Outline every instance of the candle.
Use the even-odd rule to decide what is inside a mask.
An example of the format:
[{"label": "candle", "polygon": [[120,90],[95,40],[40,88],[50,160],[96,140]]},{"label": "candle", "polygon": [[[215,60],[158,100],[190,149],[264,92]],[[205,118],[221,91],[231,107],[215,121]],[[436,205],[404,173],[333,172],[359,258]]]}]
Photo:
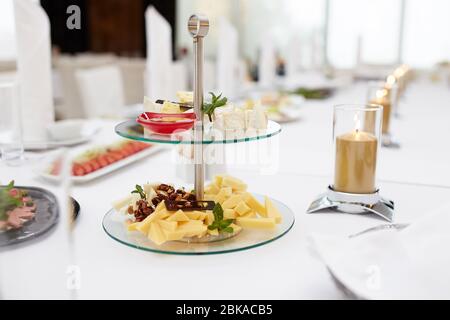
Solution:
[{"label": "candle", "polygon": [[366,194],[375,192],[375,177],[377,153],[378,140],[373,134],[359,130],[357,125],[355,131],[341,135],[336,138],[336,151],[335,172],[334,189],[341,192]]},{"label": "candle", "polygon": [[[377,90],[375,99],[372,100],[368,103],[373,104],[380,105],[383,107],[382,128],[382,133],[385,134],[389,132],[390,121],[391,111],[391,104],[390,89],[386,88],[382,88],[384,89]],[[374,132],[375,119],[373,117],[376,115],[373,113],[368,113],[366,117],[365,127],[368,132]]]}]

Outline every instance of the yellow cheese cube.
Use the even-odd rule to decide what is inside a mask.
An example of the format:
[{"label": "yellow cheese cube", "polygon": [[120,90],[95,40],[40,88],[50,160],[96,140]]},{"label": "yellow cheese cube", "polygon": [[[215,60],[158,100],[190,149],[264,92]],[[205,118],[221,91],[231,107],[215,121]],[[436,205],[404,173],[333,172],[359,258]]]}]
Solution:
[{"label": "yellow cheese cube", "polygon": [[271,229],[275,227],[276,223],[275,218],[254,218],[242,217],[238,217],[236,220],[236,224],[244,228],[261,229]]},{"label": "yellow cheese cube", "polygon": [[207,213],[204,211],[194,211],[199,213],[199,216],[197,220],[204,221],[206,219]]},{"label": "yellow cheese cube", "polygon": [[244,198],[247,205],[253,210],[263,217],[267,217],[266,208],[251,194],[247,192],[247,193],[244,194]]},{"label": "yellow cheese cube", "polygon": [[167,239],[163,231],[160,226],[157,222],[152,222],[150,225],[149,233],[148,234],[148,238],[156,244],[159,245],[160,245],[168,240]]},{"label": "yellow cheese cube", "polygon": [[235,210],[233,209],[225,209],[223,215],[225,220],[226,219],[235,219],[237,216],[237,214]]},{"label": "yellow cheese cube", "polygon": [[204,194],[204,196],[203,200],[206,201],[215,201],[216,197],[216,195],[212,194]]},{"label": "yellow cheese cube", "polygon": [[169,217],[168,218],[167,220],[170,221],[189,221],[189,219],[186,215],[182,210],[178,210]]},{"label": "yellow cheese cube", "polygon": [[274,218],[277,224],[282,222],[282,215],[270,199],[266,196],[265,197],[265,205],[268,219],[269,218]]},{"label": "yellow cheese cube", "polygon": [[248,207],[244,201],[242,201],[238,203],[234,209],[240,216],[244,215],[252,210],[251,209],[249,206]]},{"label": "yellow cheese cube", "polygon": [[211,194],[215,195],[216,194],[220,191],[220,187],[218,186],[214,183],[213,183],[209,185],[205,188],[205,194]]},{"label": "yellow cheese cube", "polygon": [[226,188],[221,188],[219,192],[216,196],[214,200],[216,202],[222,204],[226,199],[232,195],[232,188],[230,187],[224,187]]},{"label": "yellow cheese cube", "polygon": [[233,191],[244,191],[247,189],[247,185],[240,180],[236,178],[229,176],[224,176],[222,180],[222,186],[227,186],[232,187]]},{"label": "yellow cheese cube", "polygon": [[127,206],[132,205],[132,202],[133,196],[131,195],[128,196],[113,202],[112,204],[113,208],[117,211],[120,211],[123,207]]},{"label": "yellow cheese cube", "polygon": [[217,229],[211,230],[208,229],[207,232],[209,235],[214,236],[218,236],[219,234],[218,230]]},{"label": "yellow cheese cube", "polygon": [[178,226],[178,223],[175,221],[159,220],[157,221],[162,228],[167,230],[172,231],[176,230]]},{"label": "yellow cheese cube", "polygon": [[223,209],[231,208],[235,208],[238,204],[240,202],[243,200],[243,195],[238,194],[234,194],[231,196],[221,204]]},{"label": "yellow cheese cube", "polygon": [[214,220],[214,216],[212,212],[213,211],[207,210],[209,211],[206,211],[205,223],[206,225],[210,225],[212,224]]},{"label": "yellow cheese cube", "polygon": [[223,186],[222,185],[223,176],[221,175],[216,175],[214,178],[214,183],[219,187]]}]

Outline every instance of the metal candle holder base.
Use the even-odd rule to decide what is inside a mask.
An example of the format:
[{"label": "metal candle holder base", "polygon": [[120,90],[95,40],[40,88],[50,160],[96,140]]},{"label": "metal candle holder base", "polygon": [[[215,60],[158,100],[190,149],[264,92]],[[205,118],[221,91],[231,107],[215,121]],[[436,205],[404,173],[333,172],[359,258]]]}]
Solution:
[{"label": "metal candle holder base", "polygon": [[394,201],[383,199],[379,194],[379,190],[378,190],[371,194],[357,194],[340,192],[333,190],[332,186],[328,186],[328,192],[319,196],[316,200],[312,202],[306,213],[315,213],[322,210],[329,209],[333,209],[342,212],[356,214],[374,214],[390,222],[393,222],[394,210]]}]

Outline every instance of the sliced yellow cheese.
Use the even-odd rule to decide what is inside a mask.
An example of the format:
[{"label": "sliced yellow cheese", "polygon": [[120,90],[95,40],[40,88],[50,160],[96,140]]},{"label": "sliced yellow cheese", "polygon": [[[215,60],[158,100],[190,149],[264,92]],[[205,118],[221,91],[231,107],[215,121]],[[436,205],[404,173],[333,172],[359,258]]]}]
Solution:
[{"label": "sliced yellow cheese", "polygon": [[275,218],[254,218],[242,217],[238,217],[236,220],[236,224],[244,228],[259,229],[271,229],[276,227],[276,223]]},{"label": "sliced yellow cheese", "polygon": [[182,239],[185,235],[186,232],[177,228],[177,229],[173,231],[165,230],[167,229],[162,229],[167,241],[174,241]]},{"label": "sliced yellow cheese", "polygon": [[240,201],[236,206],[234,209],[240,216],[242,216],[251,211],[251,209],[244,201]]},{"label": "sliced yellow cheese", "polygon": [[247,193],[244,194],[244,198],[247,205],[253,210],[263,217],[267,217],[266,208],[266,207],[261,204],[252,194],[247,192]]},{"label": "sliced yellow cheese", "polygon": [[180,223],[177,229],[177,231],[181,231],[185,233],[185,237],[203,236],[207,231],[207,226],[205,225],[200,221],[197,221],[193,220],[188,222],[182,223]]},{"label": "sliced yellow cheese", "polygon": [[222,187],[225,186],[227,186],[232,187],[233,191],[244,191],[247,189],[247,185],[240,180],[236,178],[229,176],[224,176],[222,180]]},{"label": "sliced yellow cheese", "polygon": [[151,214],[136,226],[136,230],[137,230],[145,234],[147,234],[151,223],[158,220],[164,219],[167,215],[168,214],[166,210],[164,205],[162,206],[158,205],[154,212]]},{"label": "sliced yellow cheese", "polygon": [[186,215],[182,210],[178,210],[169,217],[166,219],[169,221],[189,221],[189,219]]},{"label": "sliced yellow cheese", "polygon": [[269,218],[274,218],[277,224],[282,222],[282,215],[270,199],[266,196],[265,197],[265,204],[267,216]]},{"label": "sliced yellow cheese", "polygon": [[139,226],[139,222],[133,222],[135,223],[131,223],[127,224],[127,230],[130,231],[136,231],[137,229],[138,224]]},{"label": "sliced yellow cheese", "polygon": [[166,230],[173,231],[177,229],[178,225],[179,224],[175,221],[159,220],[157,221],[162,228]]},{"label": "sliced yellow cheese", "polygon": [[257,216],[255,211],[252,210],[243,215],[240,217],[252,218],[256,218]]},{"label": "sliced yellow cheese", "polygon": [[233,209],[225,209],[223,213],[224,219],[234,219],[238,216],[236,211]]},{"label": "sliced yellow cheese", "polygon": [[160,245],[167,241],[167,238],[163,231],[163,230],[160,225],[156,222],[152,222],[150,225],[149,233],[148,234],[148,238],[155,243],[155,244]]},{"label": "sliced yellow cheese", "polygon": [[240,202],[243,200],[243,195],[239,194],[234,194],[231,196],[221,204],[223,209],[231,208],[235,208],[238,204]]},{"label": "sliced yellow cheese", "polygon": [[178,228],[181,228],[191,226],[196,226],[203,225],[203,221],[199,220],[191,220],[183,222],[178,222]]},{"label": "sliced yellow cheese", "polygon": [[199,213],[199,216],[197,220],[203,221],[205,220],[207,216],[207,212],[205,211],[194,211]]},{"label": "sliced yellow cheese", "polygon": [[131,202],[133,198],[133,196],[131,195],[128,196],[113,202],[112,204],[113,208],[117,211],[119,211],[124,207],[132,204]]},{"label": "sliced yellow cheese", "polygon": [[185,212],[185,215],[191,220],[200,220],[200,218],[202,215],[200,211],[189,211]]}]

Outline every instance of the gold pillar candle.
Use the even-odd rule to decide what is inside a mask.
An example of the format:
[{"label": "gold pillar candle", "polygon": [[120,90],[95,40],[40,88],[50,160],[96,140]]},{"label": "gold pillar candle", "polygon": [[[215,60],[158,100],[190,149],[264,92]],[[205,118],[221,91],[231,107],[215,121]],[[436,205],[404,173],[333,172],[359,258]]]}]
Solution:
[{"label": "gold pillar candle", "polygon": [[334,189],[341,192],[352,193],[366,194],[375,192],[375,178],[378,140],[373,134],[366,132],[356,130],[336,137],[336,147],[335,170]]},{"label": "gold pillar candle", "polygon": [[[380,105],[383,107],[382,128],[382,133],[384,134],[389,133],[390,120],[391,116],[391,103],[390,90],[386,88],[377,91],[375,99],[370,100],[370,104]],[[374,114],[369,112],[366,117],[365,124],[366,131],[373,132],[374,128],[373,127],[375,123]]]}]

